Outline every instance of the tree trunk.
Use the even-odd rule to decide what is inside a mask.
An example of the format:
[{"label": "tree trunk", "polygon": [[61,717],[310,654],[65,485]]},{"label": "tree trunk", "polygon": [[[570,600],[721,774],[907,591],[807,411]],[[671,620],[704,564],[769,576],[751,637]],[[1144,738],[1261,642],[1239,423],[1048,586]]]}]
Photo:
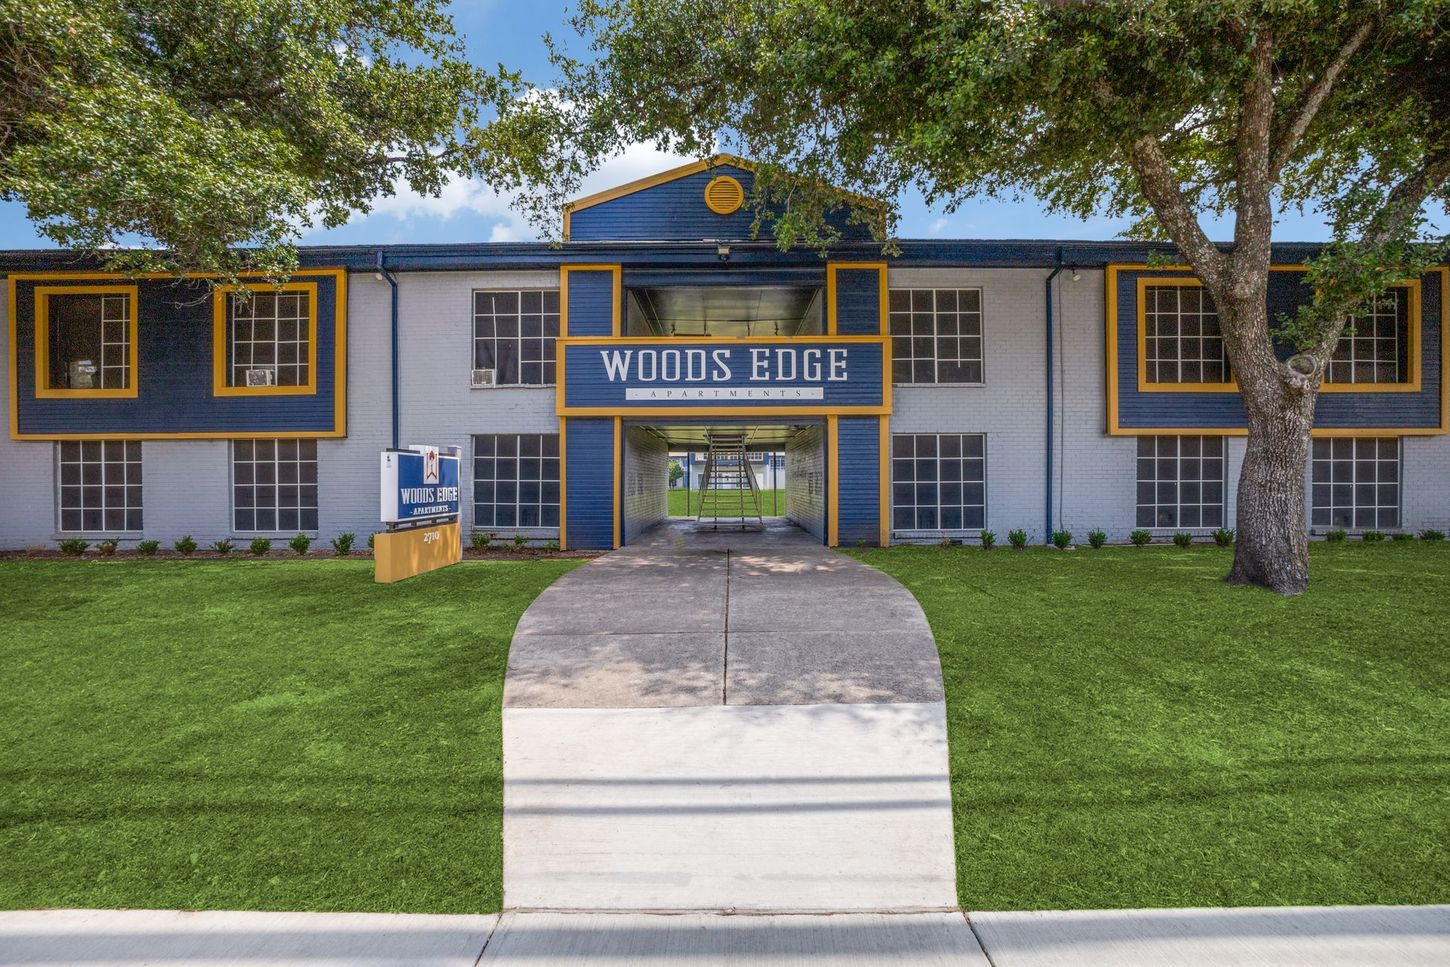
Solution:
[{"label": "tree trunk", "polygon": [[1305,480],[1318,380],[1294,377],[1274,354],[1264,302],[1251,297],[1232,312],[1239,337],[1234,369],[1247,416],[1248,436],[1246,453],[1239,478],[1234,562],[1227,579],[1230,583],[1261,586],[1287,596],[1303,592],[1308,586],[1308,532],[1305,514]]}]

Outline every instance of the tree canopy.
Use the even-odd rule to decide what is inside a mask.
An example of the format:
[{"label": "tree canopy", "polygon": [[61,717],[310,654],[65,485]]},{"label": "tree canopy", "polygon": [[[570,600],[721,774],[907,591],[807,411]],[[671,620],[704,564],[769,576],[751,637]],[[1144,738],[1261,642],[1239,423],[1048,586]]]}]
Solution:
[{"label": "tree canopy", "polygon": [[[977,196],[1029,193],[1061,213],[1130,216],[1139,236],[1170,240],[1211,295],[1247,416],[1249,440],[1239,487],[1239,539],[1231,579],[1291,593],[1304,589],[1308,573],[1303,474],[1319,386],[1328,360],[1349,320],[1389,285],[1444,257],[1446,237],[1425,215],[1450,209],[1450,0],[819,0],[582,0],[573,25],[586,41],[583,51],[553,48],[559,76],[551,87],[505,101],[488,134],[493,179],[524,189],[530,216],[546,230],[556,208],[601,160],[639,140],[702,156],[723,149],[756,161],[755,208],[782,246],[835,241],[825,213],[842,204],[870,223],[874,213],[857,195],[893,202],[909,186],[950,210]],[[1334,236],[1305,273],[1313,295],[1294,318],[1268,318],[1266,298],[1274,220],[1288,205],[1319,213]],[[1210,240],[1203,219],[1227,216],[1234,226],[1232,239]],[[876,226],[884,239],[895,229],[890,209]]]},{"label": "tree canopy", "polygon": [[335,226],[400,183],[420,192],[437,191],[450,175],[476,171],[479,117],[505,82],[467,63],[442,0],[2,0],[5,30],[0,35],[0,194],[24,203],[42,233],[64,247],[104,252],[112,265],[126,269],[233,273],[250,268],[281,274],[296,263],[291,244],[309,222]]}]

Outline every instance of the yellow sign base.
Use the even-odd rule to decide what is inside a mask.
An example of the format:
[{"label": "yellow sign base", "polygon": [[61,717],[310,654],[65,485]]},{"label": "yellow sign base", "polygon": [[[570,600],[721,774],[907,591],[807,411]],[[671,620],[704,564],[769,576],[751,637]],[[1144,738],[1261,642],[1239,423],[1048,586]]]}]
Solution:
[{"label": "yellow sign base", "polygon": [[418,528],[375,534],[374,543],[375,583],[391,583],[432,571],[460,562],[462,558],[460,523],[455,522]]}]

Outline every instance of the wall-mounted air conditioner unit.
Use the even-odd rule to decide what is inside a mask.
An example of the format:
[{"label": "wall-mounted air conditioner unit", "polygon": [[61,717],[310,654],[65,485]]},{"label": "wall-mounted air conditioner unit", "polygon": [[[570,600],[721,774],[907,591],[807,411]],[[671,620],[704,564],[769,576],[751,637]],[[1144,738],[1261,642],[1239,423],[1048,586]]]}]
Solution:
[{"label": "wall-mounted air conditioner unit", "polygon": [[245,385],[249,387],[267,387],[276,385],[276,370],[269,368],[250,368],[245,371]]},{"label": "wall-mounted air conditioner unit", "polygon": [[493,369],[473,369],[471,375],[471,389],[478,389],[491,388],[496,385],[495,374],[497,372]]}]

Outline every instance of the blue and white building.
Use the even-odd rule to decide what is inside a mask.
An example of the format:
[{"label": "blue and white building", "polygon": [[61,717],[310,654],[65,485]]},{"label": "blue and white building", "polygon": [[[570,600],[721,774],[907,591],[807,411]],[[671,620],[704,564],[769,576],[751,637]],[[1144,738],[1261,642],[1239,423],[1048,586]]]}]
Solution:
[{"label": "blue and white building", "polygon": [[[566,243],[305,247],[300,271],[279,290],[259,283],[251,298],[197,279],[127,278],[90,270],[70,252],[4,251],[7,433],[0,442],[0,548],[50,545],[64,537],[174,540],[376,531],[378,451],[419,442],[464,448],[463,527],[593,549],[624,545],[667,515],[668,453],[702,449],[709,431],[749,428],[753,448],[786,453],[787,515],[828,545],[883,544],[1024,528],[1039,542],[1055,529],[1204,533],[1233,523],[1245,420],[1211,302],[1188,270],[1150,266],[1151,245],[1119,242],[903,240],[894,256],[853,228],[827,258],[750,238],[749,166],[721,156],[576,201],[565,212]],[[1314,531],[1450,529],[1450,444],[1447,440],[1446,268],[1395,285],[1340,343],[1320,402],[1306,497]],[[1276,245],[1270,309],[1287,311],[1308,296],[1300,267],[1313,245]]]}]

